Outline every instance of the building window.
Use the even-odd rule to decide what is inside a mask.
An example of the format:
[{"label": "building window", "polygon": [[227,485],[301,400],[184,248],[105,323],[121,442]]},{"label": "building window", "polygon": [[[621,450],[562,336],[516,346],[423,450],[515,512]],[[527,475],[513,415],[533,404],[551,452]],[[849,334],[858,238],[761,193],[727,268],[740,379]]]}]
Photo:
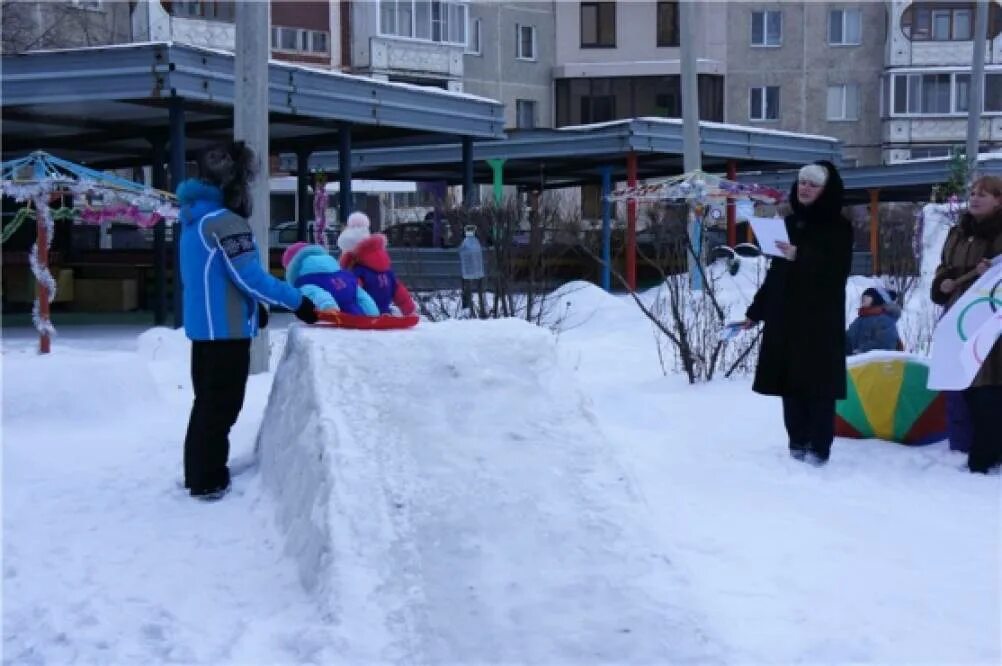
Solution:
[{"label": "building window", "polygon": [[984,111],[997,113],[1002,112],[1002,73],[986,74],[984,94]]},{"label": "building window", "polygon": [[752,11],[751,32],[751,46],[760,46],[777,47],[781,45],[782,37],[782,11]]},{"label": "building window", "polygon": [[947,146],[937,146],[933,147],[928,147],[910,148],[910,159],[923,159],[949,157],[951,154],[951,147]]},{"label": "building window", "polygon": [[829,11],[828,38],[829,44],[842,46],[847,45],[861,45],[861,9],[838,9]]},{"label": "building window", "polygon": [[481,36],[481,19],[472,19],[469,23],[469,30],[468,41],[466,51],[467,54],[478,55],[482,55]]},{"label": "building window", "polygon": [[581,2],[580,7],[580,43],[582,48],[616,48],[616,2]]},{"label": "building window", "polygon": [[271,30],[271,47],[275,50],[298,53],[315,54],[329,54],[329,36],[327,32],[280,26],[273,26]]},{"label": "building window", "polygon": [[616,97],[613,95],[598,95],[582,97],[580,103],[580,115],[582,124],[589,124],[612,121],[616,118]]},{"label": "building window", "polygon": [[467,32],[468,10],[467,3],[456,0],[379,0],[379,35],[386,36],[408,38],[463,46],[467,46]]},{"label": "building window", "polygon": [[[954,2],[914,2],[903,12],[900,23],[900,27],[904,35],[912,41],[968,41],[973,39],[973,25],[976,7],[974,3]],[[989,6],[988,39],[996,37],[1002,29],[1002,6],[993,0]]]},{"label": "building window", "polygon": [[535,60],[536,35],[534,26],[526,26],[516,24],[516,58],[522,60]]},{"label": "building window", "polygon": [[750,92],[750,109],[749,116],[751,120],[762,121],[773,121],[779,119],[779,92],[780,90],[778,86],[753,87]]},{"label": "building window", "polygon": [[94,10],[102,10],[102,0],[71,0],[72,5],[83,9]]},{"label": "building window", "polygon": [[657,47],[677,47],[680,45],[679,20],[679,5],[678,0],[666,1],[658,2],[657,7]]},{"label": "building window", "polygon": [[169,11],[173,16],[189,18],[197,18],[231,22],[235,20],[235,2],[231,0],[227,1],[219,0],[184,0],[171,2]]},{"label": "building window", "polygon": [[[616,119],[651,116],[677,118],[681,115],[681,78],[678,74],[662,76],[608,77],[557,79],[554,86],[555,122],[558,127],[577,125]],[[700,118],[704,120],[722,122],[724,118],[724,77],[718,75],[698,74],[698,91]]]},{"label": "building window", "polygon": [[[892,76],[892,98],[891,111],[892,115],[965,115],[969,110],[970,74],[963,72],[935,73],[897,74]],[[1002,72],[986,73],[983,113],[1002,113]]]},{"label": "building window", "polygon": [[827,119],[831,121],[859,120],[859,84],[842,84],[828,87],[827,102]]},{"label": "building window", "polygon": [[516,101],[516,127],[519,129],[534,129],[536,126],[536,101],[532,100],[524,100],[520,99]]}]

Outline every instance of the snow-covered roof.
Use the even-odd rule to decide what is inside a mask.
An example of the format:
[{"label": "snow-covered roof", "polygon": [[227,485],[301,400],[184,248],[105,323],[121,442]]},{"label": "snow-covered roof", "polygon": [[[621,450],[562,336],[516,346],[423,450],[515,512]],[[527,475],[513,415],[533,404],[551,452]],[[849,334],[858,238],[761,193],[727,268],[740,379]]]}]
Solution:
[{"label": "snow-covered roof", "polygon": [[[426,93],[495,104],[502,104],[496,100],[467,93],[401,82],[384,81],[365,76],[350,74],[316,65],[269,58],[269,65],[320,73],[334,78],[378,83],[378,85],[422,92]],[[173,40],[166,41],[146,41],[83,47],[33,50],[22,55],[75,52],[100,51],[119,49],[131,49],[147,47],[181,47],[228,57],[235,57],[234,51]]]},{"label": "snow-covered roof", "polygon": [[[790,132],[759,127],[706,121],[700,121],[701,127],[750,132],[750,133],[771,135],[805,139],[812,139],[838,143],[838,138],[820,135]],[[684,126],[683,119],[645,116],[633,119],[624,119],[588,124],[565,126],[558,129],[562,131],[577,131],[597,129],[615,126],[622,126],[638,122],[646,122],[658,124],[677,126]]]}]

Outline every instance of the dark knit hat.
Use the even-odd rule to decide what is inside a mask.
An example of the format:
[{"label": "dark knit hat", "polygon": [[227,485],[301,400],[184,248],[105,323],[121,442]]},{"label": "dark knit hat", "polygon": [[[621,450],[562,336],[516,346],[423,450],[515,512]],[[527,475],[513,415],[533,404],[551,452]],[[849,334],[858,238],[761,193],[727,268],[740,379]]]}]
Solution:
[{"label": "dark knit hat", "polygon": [[897,293],[893,292],[882,287],[870,287],[863,292],[862,296],[871,296],[873,306],[880,306],[896,302]]}]

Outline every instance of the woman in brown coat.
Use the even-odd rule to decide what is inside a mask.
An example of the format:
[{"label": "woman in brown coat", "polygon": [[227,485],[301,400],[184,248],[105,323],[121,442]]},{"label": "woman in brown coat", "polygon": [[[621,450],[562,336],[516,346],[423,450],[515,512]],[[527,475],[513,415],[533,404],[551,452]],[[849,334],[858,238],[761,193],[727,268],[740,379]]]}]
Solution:
[{"label": "woman in brown coat", "polygon": [[764,281],[746,313],[746,328],[762,321],[764,328],[753,390],[762,394],[781,397],[791,457],[819,466],[828,461],[833,440],[836,400],[845,398],[847,389],[845,349],[845,291],[852,260],[853,234],[850,223],[842,216],[843,184],[836,167],[829,162],[822,161],[802,168],[791,190],[790,203],[793,213],[784,219],[790,242],[778,245],[784,256],[773,259]]},{"label": "woman in brown coat", "polygon": [[[937,269],[932,283],[931,294],[932,301],[949,309],[979,277],[989,270],[992,258],[1002,255],[1002,178],[985,176],[977,180],[972,187],[968,209],[948,235],[943,250],[941,264]],[[997,341],[970,387],[964,391],[972,422],[973,434],[968,462],[969,471],[984,473],[1002,461],[1002,342]]]}]

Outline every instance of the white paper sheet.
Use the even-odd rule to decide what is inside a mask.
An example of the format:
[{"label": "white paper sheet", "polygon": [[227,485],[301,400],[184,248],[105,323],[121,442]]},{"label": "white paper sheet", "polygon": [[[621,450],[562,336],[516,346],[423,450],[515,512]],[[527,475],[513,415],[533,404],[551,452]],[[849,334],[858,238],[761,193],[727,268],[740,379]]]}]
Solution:
[{"label": "white paper sheet", "polygon": [[789,238],[786,229],[784,219],[777,217],[757,217],[751,216],[749,221],[763,253],[769,255],[782,257],[783,253],[777,248],[776,242],[782,242],[789,243]]}]

